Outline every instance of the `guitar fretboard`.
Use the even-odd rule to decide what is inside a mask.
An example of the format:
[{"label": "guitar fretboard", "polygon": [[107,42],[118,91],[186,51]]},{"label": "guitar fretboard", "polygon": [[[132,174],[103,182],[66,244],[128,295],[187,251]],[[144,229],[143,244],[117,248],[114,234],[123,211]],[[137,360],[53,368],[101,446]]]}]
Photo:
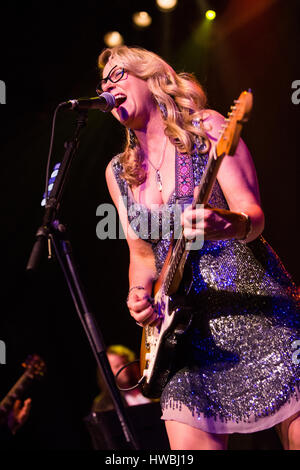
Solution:
[{"label": "guitar fretboard", "polygon": [[[216,180],[218,170],[224,155],[215,158],[211,154],[207,163],[205,171],[202,176],[200,183],[196,190],[196,194],[191,205],[195,209],[197,204],[205,204],[208,202],[212,188]],[[167,273],[164,283],[164,290],[167,295],[179,265],[183,258],[183,257],[187,257],[188,252],[186,249],[187,242],[182,231],[174,246]]]}]

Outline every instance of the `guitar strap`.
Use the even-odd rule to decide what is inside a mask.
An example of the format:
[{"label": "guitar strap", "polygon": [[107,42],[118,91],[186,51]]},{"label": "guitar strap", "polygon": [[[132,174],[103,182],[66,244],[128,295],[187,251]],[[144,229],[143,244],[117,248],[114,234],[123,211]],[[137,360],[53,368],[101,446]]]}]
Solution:
[{"label": "guitar strap", "polygon": [[182,154],[176,151],[175,164],[175,192],[176,202],[183,205],[184,204],[190,203],[193,198],[194,192],[194,184],[193,163],[192,156],[187,154]]}]

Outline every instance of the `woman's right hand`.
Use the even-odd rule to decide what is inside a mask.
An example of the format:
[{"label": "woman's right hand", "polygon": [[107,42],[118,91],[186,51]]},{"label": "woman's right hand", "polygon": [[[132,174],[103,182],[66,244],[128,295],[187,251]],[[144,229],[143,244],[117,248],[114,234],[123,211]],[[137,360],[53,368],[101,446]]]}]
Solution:
[{"label": "woman's right hand", "polygon": [[143,289],[136,289],[136,288],[129,292],[127,303],[128,308],[131,315],[139,326],[143,326],[152,325],[156,323],[157,319],[157,313],[154,308],[152,300],[149,294]]}]

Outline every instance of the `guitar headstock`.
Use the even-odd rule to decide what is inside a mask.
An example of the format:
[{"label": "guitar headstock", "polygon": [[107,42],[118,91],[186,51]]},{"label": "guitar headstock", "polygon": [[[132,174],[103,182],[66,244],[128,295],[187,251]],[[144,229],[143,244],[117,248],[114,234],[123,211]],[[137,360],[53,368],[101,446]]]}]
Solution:
[{"label": "guitar headstock", "polygon": [[221,134],[216,146],[216,150],[217,156],[226,155],[234,155],[236,148],[238,144],[243,123],[248,121],[250,113],[252,108],[253,100],[253,96],[250,90],[248,91],[243,91],[240,95],[238,99],[234,101],[234,105],[232,106],[227,118],[222,126]]},{"label": "guitar headstock", "polygon": [[26,359],[22,365],[28,372],[34,376],[39,376],[41,377],[45,375],[46,369],[46,365],[42,358],[36,354],[32,355],[29,355]]}]

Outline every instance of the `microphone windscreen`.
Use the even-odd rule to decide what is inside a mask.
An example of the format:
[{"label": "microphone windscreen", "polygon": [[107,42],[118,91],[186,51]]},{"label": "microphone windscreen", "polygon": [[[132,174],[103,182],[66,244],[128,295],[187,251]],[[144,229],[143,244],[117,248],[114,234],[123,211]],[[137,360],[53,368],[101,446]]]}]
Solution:
[{"label": "microphone windscreen", "polygon": [[111,93],[107,92],[103,92],[99,97],[103,97],[106,100],[107,104],[107,111],[109,111],[115,107],[116,101],[115,103],[115,98]]}]

